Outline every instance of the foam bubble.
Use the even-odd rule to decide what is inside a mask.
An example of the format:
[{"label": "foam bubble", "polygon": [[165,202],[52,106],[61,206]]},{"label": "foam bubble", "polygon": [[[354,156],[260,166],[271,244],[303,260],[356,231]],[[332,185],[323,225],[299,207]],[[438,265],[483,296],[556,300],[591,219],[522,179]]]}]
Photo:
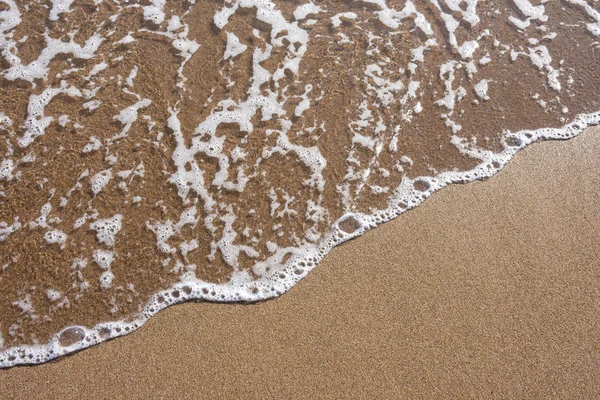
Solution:
[{"label": "foam bubble", "polygon": [[248,47],[245,45],[240,43],[239,38],[234,34],[230,32],[227,32],[227,43],[224,55],[223,54],[223,59],[228,60],[226,59],[233,58],[247,50]]},{"label": "foam bubble", "polygon": [[113,281],[115,276],[114,275],[110,270],[102,272],[102,273],[99,278],[99,283],[101,290],[105,290],[111,287]]},{"label": "foam bubble", "polygon": [[74,0],[51,0],[52,4],[52,7],[50,11],[49,18],[52,21],[56,21],[59,19],[59,15],[65,13],[70,13],[70,7]]},{"label": "foam bubble", "polygon": [[62,296],[62,294],[58,291],[52,289],[48,289],[47,291],[46,289],[46,295],[49,301],[54,302],[58,301]]},{"label": "foam bubble", "polygon": [[110,269],[111,265],[114,260],[114,252],[99,249],[94,251],[92,257],[95,263],[103,269],[108,270]]},{"label": "foam bubble", "polygon": [[47,231],[44,236],[45,241],[49,244],[57,244],[59,245],[61,249],[65,247],[67,236],[64,232],[58,229],[53,229],[55,230]]},{"label": "foam bubble", "polygon": [[105,219],[100,219],[90,224],[90,229],[97,232],[97,237],[98,241],[107,245],[108,246],[113,246],[115,243],[115,238],[117,234],[121,230],[122,226],[122,218],[123,218],[121,214],[115,214],[113,217]]},{"label": "foam bubble", "polygon": [[295,10],[293,14],[295,19],[297,20],[301,20],[305,19],[308,15],[312,14],[316,14],[320,12],[324,11],[321,7],[311,2],[298,6]]},{"label": "foam bubble", "polygon": [[106,186],[112,178],[112,168],[99,172],[91,177],[90,181],[91,189],[94,195],[96,195],[102,191]]}]

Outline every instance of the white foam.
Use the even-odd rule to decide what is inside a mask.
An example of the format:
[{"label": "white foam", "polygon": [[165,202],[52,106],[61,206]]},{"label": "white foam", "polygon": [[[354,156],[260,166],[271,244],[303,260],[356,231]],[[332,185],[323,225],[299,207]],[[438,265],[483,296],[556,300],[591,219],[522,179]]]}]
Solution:
[{"label": "white foam", "polygon": [[297,116],[301,116],[304,112],[310,108],[310,100],[308,95],[312,91],[313,87],[310,83],[305,86],[305,91],[301,96],[302,100],[296,107],[294,113]]},{"label": "white foam", "polygon": [[62,295],[59,291],[51,289],[47,289],[46,291],[46,295],[49,301],[54,302],[58,301],[62,296]]},{"label": "white foam", "polygon": [[50,116],[45,116],[44,111],[45,107],[49,104],[51,100],[59,94],[64,93],[72,97],[80,97],[81,93],[76,87],[68,87],[64,81],[59,88],[46,88],[40,95],[31,94],[29,98],[28,110],[28,116],[25,122],[26,130],[23,135],[19,140],[19,146],[24,148],[29,146],[38,137],[44,135],[46,129],[50,124],[54,118]]},{"label": "white foam", "polygon": [[489,100],[490,98],[487,93],[489,80],[487,80],[483,79],[473,87],[478,97],[483,100]]},{"label": "white foam", "polygon": [[[2,43],[10,46],[11,44],[8,39],[10,34],[6,35],[9,32],[21,23],[21,13],[19,12],[19,8],[14,0],[3,0],[4,4],[8,7],[4,7],[0,12],[0,35],[2,35]],[[9,48],[8,52],[15,49]]]},{"label": "white foam", "polygon": [[348,19],[353,20],[351,19],[355,19],[358,17],[356,13],[352,12],[344,12],[346,13],[341,13],[337,14],[330,18],[334,27],[339,27],[342,23],[342,22],[341,18]]},{"label": "white foam", "polygon": [[140,100],[134,104],[124,109],[117,115],[113,117],[116,120],[123,124],[124,126],[120,134],[113,139],[117,138],[121,138],[125,137],[133,124],[137,120],[139,111],[140,109],[148,107],[152,102],[150,99],[144,99]]},{"label": "white foam", "polygon": [[585,1],[583,0],[566,0],[570,3],[583,7],[589,17],[595,20],[595,22],[591,22],[586,24],[587,30],[595,36],[600,36],[600,12],[598,11]]},{"label": "white foam", "polygon": [[427,35],[432,35],[433,31],[430,23],[428,22],[423,14],[417,10],[414,4],[411,0],[407,0],[404,4],[404,8],[400,11],[398,11],[393,8],[388,6],[385,0],[365,0],[366,2],[375,4],[380,7],[380,11],[376,12],[379,19],[383,24],[393,29],[398,29],[402,23],[403,20],[414,15],[414,23],[421,31]]},{"label": "white foam", "polygon": [[12,303],[13,306],[20,308],[23,314],[32,314],[36,311],[31,301],[31,295],[28,293],[20,299]]},{"label": "white foam", "polygon": [[136,41],[135,38],[134,39],[132,35],[131,37],[131,32],[129,33],[117,42],[117,44],[127,44]]},{"label": "white foam", "polygon": [[547,72],[548,85],[553,89],[557,91],[561,91],[561,85],[558,79],[560,72],[551,66],[552,58],[546,46],[542,45],[532,48],[531,46],[529,49],[529,57],[534,65],[538,67],[541,70]]},{"label": "white foam", "polygon": [[86,109],[91,112],[92,111],[99,107],[103,102],[99,100],[92,100],[82,104],[82,106],[85,110]]},{"label": "white foam", "polygon": [[246,45],[240,43],[239,38],[234,34],[230,32],[227,32],[227,43],[224,55],[223,54],[223,59],[227,60],[228,59],[233,58],[242,53],[248,48]]},{"label": "white foam", "polygon": [[522,14],[526,16],[526,20],[521,20],[513,16],[508,17],[510,18],[508,19],[520,29],[524,29],[528,27],[532,20],[539,20],[540,22],[544,22],[548,20],[548,16],[545,15],[545,8],[543,4],[535,6],[527,0],[510,0],[515,4]]},{"label": "white foam", "polygon": [[74,0],[51,0],[52,4],[52,7],[49,14],[49,19],[52,21],[56,21],[59,19],[59,15],[65,13],[70,13],[70,7]]},{"label": "white foam", "polygon": [[126,79],[126,84],[131,87],[135,86],[133,81],[136,77],[138,72],[138,67],[139,66],[135,65],[130,72],[129,76]]},{"label": "white foam", "polygon": [[308,15],[313,14],[317,14],[325,10],[311,2],[305,4],[298,6],[295,10],[293,14],[295,19],[299,21],[305,19]]},{"label": "white foam", "polygon": [[13,171],[15,170],[15,165],[13,160],[9,158],[4,158],[0,164],[0,181],[4,180],[8,180],[9,181],[13,179],[14,179]]},{"label": "white foam", "polygon": [[163,9],[166,4],[166,0],[148,0],[152,4],[147,6],[143,6],[143,15],[144,19],[152,22],[157,25],[162,23],[165,19],[165,14]]},{"label": "white foam", "polygon": [[106,186],[112,178],[112,168],[110,168],[97,173],[93,176],[90,180],[91,189],[94,195],[96,195],[102,191]]},{"label": "white foam", "polygon": [[115,214],[113,217],[105,219],[99,219],[92,223],[90,225],[89,229],[96,231],[97,238],[99,242],[106,244],[108,246],[114,246],[116,236],[122,228],[122,214]]},{"label": "white foam", "polygon": [[14,222],[10,225],[8,225],[8,223],[4,221],[0,221],[0,242],[2,242],[6,240],[11,234],[15,232],[22,227],[18,217],[15,217]]},{"label": "white foam", "polygon": [[173,15],[169,21],[168,24],[167,30],[170,31],[174,31],[184,26],[181,21],[180,17],[176,15]]},{"label": "white foam", "polygon": [[103,269],[108,270],[111,268],[111,265],[114,260],[114,254],[112,251],[108,251],[99,249],[94,251],[92,257],[95,263]]},{"label": "white foam", "polygon": [[65,246],[67,236],[64,232],[58,229],[53,229],[55,230],[47,231],[44,236],[45,241],[49,244],[58,244],[62,250]]},{"label": "white foam", "polygon": [[99,283],[101,290],[105,290],[111,287],[113,281],[115,276],[114,275],[111,270],[107,270],[107,271],[102,272],[99,278]]},{"label": "white foam", "polygon": [[79,45],[72,39],[68,42],[64,42],[59,39],[55,39],[45,33],[46,46],[43,49],[37,59],[26,65],[21,64],[21,60],[15,55],[8,59],[11,65],[11,67],[3,71],[4,78],[11,80],[16,80],[18,79],[27,81],[33,84],[35,79],[47,79],[47,75],[49,71],[48,65],[58,54],[72,54],[76,57],[82,59],[88,59],[92,58],[104,39],[98,34],[94,34],[88,38],[83,46]]},{"label": "white foam", "polygon": [[94,66],[90,71],[88,75],[88,78],[92,76],[94,76],[98,74],[104,70],[108,67],[108,64],[106,62],[102,61]]},{"label": "white foam", "polygon": [[184,226],[189,225],[195,226],[199,220],[196,216],[197,211],[196,207],[190,207],[182,212],[178,223],[173,223],[170,219],[164,222],[154,221],[147,221],[146,225],[156,236],[156,245],[158,249],[164,253],[172,253],[176,252],[176,249],[167,243],[169,239],[180,231]]}]

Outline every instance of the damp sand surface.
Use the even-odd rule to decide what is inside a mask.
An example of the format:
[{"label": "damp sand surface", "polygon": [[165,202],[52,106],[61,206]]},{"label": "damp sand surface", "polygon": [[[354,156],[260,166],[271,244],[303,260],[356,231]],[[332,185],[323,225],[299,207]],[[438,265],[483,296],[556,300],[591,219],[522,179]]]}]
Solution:
[{"label": "damp sand surface", "polygon": [[488,3],[475,1],[388,2],[381,0],[349,2],[324,1],[312,3],[280,1],[113,2],[81,1],[16,2],[4,0],[1,7],[0,176],[0,366],[40,363],[133,331],[166,306],[192,299],[226,302],[255,301],[279,297],[307,275],[334,246],[356,237],[418,205],[443,186],[488,178],[500,170],[521,148],[541,139],[570,139],[600,121],[599,64],[600,17],[598,1],[573,0],[535,4],[524,0]]},{"label": "damp sand surface", "polygon": [[285,295],[264,303],[226,306],[206,303],[189,303],[164,310],[131,335],[96,346],[63,359],[33,367],[18,367],[0,372],[3,398],[81,398],[298,398],[594,398],[599,390],[600,329],[597,322],[598,308],[600,198],[598,191],[600,133],[596,128],[568,142],[536,144],[520,153],[500,174],[485,182],[449,187],[413,211],[333,250],[311,274]]}]

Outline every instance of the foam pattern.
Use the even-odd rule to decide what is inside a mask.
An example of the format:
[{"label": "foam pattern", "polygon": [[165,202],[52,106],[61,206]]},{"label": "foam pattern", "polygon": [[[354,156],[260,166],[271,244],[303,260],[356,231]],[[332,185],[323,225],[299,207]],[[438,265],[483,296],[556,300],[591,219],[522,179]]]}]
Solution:
[{"label": "foam pattern", "polygon": [[[215,302],[253,302],[267,300],[281,295],[290,289],[308,274],[323,258],[331,249],[376,227],[395,218],[420,204],[435,192],[450,184],[470,182],[491,177],[505,166],[518,151],[530,144],[540,140],[563,140],[575,137],[587,127],[600,124],[600,112],[592,114],[581,115],[574,121],[562,128],[545,128],[532,131],[520,131],[509,134],[510,144],[502,153],[480,152],[475,151],[473,155],[481,159],[481,163],[470,171],[440,174],[434,178],[425,177],[412,180],[406,179],[396,191],[391,207],[372,215],[344,215],[318,247],[302,249],[303,256],[297,256],[289,260],[281,270],[275,271],[256,281],[234,285],[226,284],[211,284],[194,280],[179,283],[166,290],[158,292],[151,298],[138,318],[130,322],[118,321],[99,324],[90,329],[82,326],[70,326],[58,333],[48,344],[10,348],[0,353],[0,367],[6,367],[22,364],[36,364],[46,362],[56,358],[132,332],[142,326],[148,319],[169,306],[191,300],[199,300]],[[350,233],[339,227],[339,223],[350,218],[356,221],[354,230]],[[62,337],[74,334],[77,340],[64,346]],[[415,189],[414,185],[417,180],[427,182],[428,186],[425,190]],[[103,274],[103,284],[107,287],[111,285],[112,276]]]},{"label": "foam pattern", "polygon": [[[0,225],[0,286],[13,296],[7,306],[17,322],[0,325],[0,367],[41,363],[132,332],[165,307],[191,300],[228,303],[262,301],[282,295],[305,277],[331,249],[414,208],[445,186],[489,178],[503,168],[517,152],[535,141],[570,139],[600,121],[598,93],[597,56],[600,18],[597,1],[567,0],[568,13],[559,15],[557,6],[546,1],[510,0],[490,3],[473,0],[430,0],[426,2],[373,0],[354,2],[317,1],[225,0],[217,4],[197,0],[175,5],[165,0],[92,2],[94,24],[77,24],[84,13],[74,0],[52,0],[43,5],[0,0],[0,78],[16,100],[0,105]],[[53,313],[77,309],[93,290],[113,320],[86,325],[74,314],[72,326],[62,327],[45,344],[25,336],[18,324],[52,319]],[[21,251],[18,241],[39,245],[58,262],[53,273],[63,280],[48,278],[21,291],[5,284],[22,261],[36,258]],[[38,50],[31,50],[22,31],[27,24],[41,27]],[[134,280],[141,275],[160,288],[149,293]],[[567,49],[571,34],[581,45]],[[28,344],[2,347],[21,338]],[[158,63],[145,53],[164,56]]]}]

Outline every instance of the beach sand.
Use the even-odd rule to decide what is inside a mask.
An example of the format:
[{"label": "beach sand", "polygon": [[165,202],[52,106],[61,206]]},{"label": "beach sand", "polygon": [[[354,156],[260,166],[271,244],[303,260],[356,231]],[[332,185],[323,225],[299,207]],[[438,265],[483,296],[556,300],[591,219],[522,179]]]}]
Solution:
[{"label": "beach sand", "polygon": [[600,394],[600,168],[600,128],[592,128],[571,141],[537,143],[519,153],[505,169],[487,181],[447,187],[414,210],[332,251],[308,277],[284,296],[261,304],[237,305],[191,303],[172,307],[160,313],[135,333],[44,365],[0,370],[0,395],[3,399],[22,398],[470,398],[597,398]]}]

